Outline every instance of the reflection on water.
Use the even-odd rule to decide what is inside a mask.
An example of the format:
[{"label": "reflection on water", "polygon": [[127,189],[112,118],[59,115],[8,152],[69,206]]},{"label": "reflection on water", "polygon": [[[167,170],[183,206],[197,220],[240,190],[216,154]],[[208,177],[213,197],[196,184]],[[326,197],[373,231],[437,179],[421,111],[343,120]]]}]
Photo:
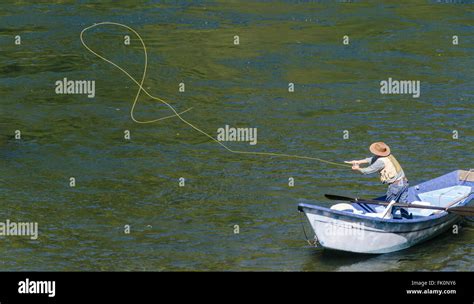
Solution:
[{"label": "reflection on water", "polygon": [[[0,127],[0,182],[1,218],[39,222],[40,236],[37,241],[15,238],[3,238],[1,270],[340,270],[473,270],[472,230],[466,228],[457,236],[447,235],[397,254],[374,256],[343,254],[306,247],[296,204],[303,201],[329,205],[322,194],[377,196],[385,190],[374,178],[362,178],[342,168],[311,161],[230,154],[175,118],[151,125],[136,125],[129,119],[129,110],[137,88],[113,67],[96,59],[81,46],[78,33],[86,26],[103,21],[122,22],[135,28],[146,41],[149,53],[149,75],[143,86],[152,94],[166,99],[180,111],[192,106],[185,118],[212,135],[223,125],[258,127],[258,146],[229,143],[235,149],[297,154],[337,161],[366,156],[368,143],[378,140],[389,142],[412,182],[423,181],[456,169],[469,167],[472,160],[472,101],[473,7],[469,5],[340,3],[336,4],[246,3],[141,4],[125,0],[111,10],[111,4],[65,4],[51,1],[40,4],[0,4],[0,68],[2,101]],[[124,29],[111,27],[88,33],[87,43],[140,78],[145,60],[136,39],[126,48],[123,43]],[[81,95],[54,95],[54,81],[65,78],[96,80],[96,97],[92,100]],[[417,100],[405,95],[379,95],[379,82],[387,78],[421,80],[421,96]],[[135,114],[143,120],[170,115],[166,108],[143,96]],[[460,37],[461,44],[454,47],[451,42],[453,33]],[[342,46],[342,35],[350,35],[350,45]],[[14,35],[22,35],[21,47],[13,43]],[[178,94],[178,83],[185,82],[187,91]],[[186,187],[178,187],[178,177],[186,177]],[[69,188],[69,177],[76,177],[77,187]],[[131,141],[123,140],[124,129],[132,133]],[[14,140],[14,130],[22,131],[22,140]],[[288,177],[295,177],[295,187],[288,188]],[[123,234],[124,225],[131,225],[132,234]],[[342,140],[343,130],[350,131],[350,140]],[[452,140],[452,130],[459,130],[460,139]],[[295,92],[288,93],[289,82],[295,83]],[[240,37],[240,45],[233,44],[235,34]],[[240,225],[240,234],[234,234],[234,225]]]}]

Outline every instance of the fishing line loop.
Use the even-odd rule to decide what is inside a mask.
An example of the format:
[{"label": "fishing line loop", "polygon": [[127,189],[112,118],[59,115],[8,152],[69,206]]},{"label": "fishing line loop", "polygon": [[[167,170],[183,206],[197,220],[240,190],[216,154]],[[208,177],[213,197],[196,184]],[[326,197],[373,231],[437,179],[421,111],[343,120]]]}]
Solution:
[{"label": "fishing line loop", "polygon": [[[96,23],[83,29],[80,34],[80,39],[83,46],[91,53],[100,59],[108,63],[118,69],[134,82],[138,86],[138,90],[134,98],[130,112],[130,116],[133,121],[140,124],[146,124],[161,121],[169,118],[176,117],[196,131],[207,137],[218,144],[229,152],[236,154],[259,155],[265,156],[282,157],[301,159],[313,160],[336,166],[345,167],[351,167],[348,165],[334,162],[315,157],[304,156],[280,153],[266,152],[243,151],[232,149],[211,135],[204,131],[181,116],[181,115],[193,108],[189,108],[181,112],[179,112],[167,101],[148,92],[143,86],[145,80],[147,75],[148,63],[148,53],[146,45],[140,34],[132,28],[124,24],[113,22],[99,22],[101,23]],[[96,52],[87,45],[84,40],[84,33],[99,26],[110,25],[121,27],[131,31],[139,40],[143,49],[144,61],[144,66],[142,75],[140,81],[136,79],[126,70],[117,64],[101,55]],[[152,99],[160,102],[169,108],[173,114],[168,116],[150,120],[140,120],[136,118],[134,114],[140,95],[142,92]]]}]

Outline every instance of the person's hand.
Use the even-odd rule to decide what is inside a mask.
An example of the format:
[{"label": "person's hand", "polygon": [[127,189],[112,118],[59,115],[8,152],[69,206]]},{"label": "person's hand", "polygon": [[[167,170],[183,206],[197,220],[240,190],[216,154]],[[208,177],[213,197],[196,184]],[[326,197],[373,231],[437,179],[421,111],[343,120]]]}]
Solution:
[{"label": "person's hand", "polygon": [[350,164],[355,165],[360,165],[360,161],[354,160],[350,161],[346,161],[344,162]]},{"label": "person's hand", "polygon": [[353,170],[357,171],[360,170],[359,164],[358,163],[354,163],[356,164],[353,164],[352,169]]}]

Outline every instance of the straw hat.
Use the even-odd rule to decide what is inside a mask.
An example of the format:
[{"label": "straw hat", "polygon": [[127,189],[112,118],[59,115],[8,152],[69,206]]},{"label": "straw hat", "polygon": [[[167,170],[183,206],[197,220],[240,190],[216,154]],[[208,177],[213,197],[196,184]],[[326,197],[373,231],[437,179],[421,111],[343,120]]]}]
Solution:
[{"label": "straw hat", "polygon": [[369,148],[370,152],[377,156],[384,157],[388,156],[391,152],[389,146],[387,145],[383,142],[374,142],[376,143],[372,143]]}]

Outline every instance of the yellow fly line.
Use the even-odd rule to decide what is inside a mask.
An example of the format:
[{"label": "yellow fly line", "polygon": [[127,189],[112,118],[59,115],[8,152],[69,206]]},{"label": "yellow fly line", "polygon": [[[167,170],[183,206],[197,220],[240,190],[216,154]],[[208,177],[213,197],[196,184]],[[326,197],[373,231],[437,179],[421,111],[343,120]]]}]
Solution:
[{"label": "yellow fly line", "polygon": [[[153,123],[170,118],[175,117],[198,132],[204,135],[221,146],[228,151],[232,153],[238,154],[259,155],[266,156],[283,157],[300,159],[313,160],[337,166],[346,167],[351,167],[348,165],[334,162],[315,157],[303,156],[279,153],[267,152],[263,152],[243,151],[231,149],[226,145],[209,134],[188,121],[180,115],[192,109],[191,107],[181,112],[177,112],[175,108],[162,98],[150,94],[143,86],[147,74],[148,60],[147,48],[140,34],[132,28],[124,24],[113,22],[99,22],[101,23],[96,23],[83,29],[80,34],[80,40],[84,47],[90,52],[102,60],[110,64],[118,69],[131,79],[139,88],[135,96],[130,112],[131,119],[136,123],[143,124]],[[130,31],[136,35],[142,46],[144,54],[144,67],[141,79],[139,82],[123,68],[117,64],[99,54],[90,48],[84,41],[84,33],[93,28],[102,26],[105,25],[112,25],[122,27]],[[167,106],[174,114],[169,116],[163,117],[156,119],[143,121],[135,118],[134,112],[141,93],[142,91],[149,97]]]}]

